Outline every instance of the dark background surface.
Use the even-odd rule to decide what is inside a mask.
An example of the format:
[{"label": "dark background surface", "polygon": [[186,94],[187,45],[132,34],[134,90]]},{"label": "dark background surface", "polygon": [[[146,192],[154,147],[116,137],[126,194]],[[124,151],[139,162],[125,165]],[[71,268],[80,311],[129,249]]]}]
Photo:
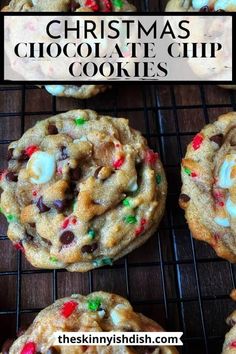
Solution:
[{"label": "dark background surface", "polygon": [[[224,335],[227,330],[225,318],[236,307],[228,295],[235,284],[235,267],[217,257],[210,247],[192,239],[177,201],[180,190],[180,162],[188,143],[196,132],[207,123],[215,120],[219,114],[236,109],[235,93],[215,86],[200,86],[134,85],[129,85],[114,85],[112,90],[86,101],[63,98],[53,98],[44,90],[29,86],[0,86],[0,169],[7,167],[6,153],[9,142],[18,138],[38,120],[43,119],[55,113],[75,108],[91,108],[99,112],[121,117],[128,117],[132,126],[140,130],[147,138],[151,147],[160,152],[166,170],[169,187],[166,212],[158,232],[143,246],[111,267],[105,268],[82,274],[62,271],[52,271],[36,270],[16,251],[6,237],[7,224],[4,217],[0,216],[0,343],[8,337],[14,335],[19,325],[30,323],[39,310],[47,306],[58,297],[66,296],[78,292],[84,294],[97,290],[111,291],[127,297],[132,303],[135,309],[156,320],[167,329],[184,331],[185,344],[182,353],[191,354],[220,354]],[[139,10],[157,11],[164,8],[158,1],[138,1],[132,1],[137,4]]]}]

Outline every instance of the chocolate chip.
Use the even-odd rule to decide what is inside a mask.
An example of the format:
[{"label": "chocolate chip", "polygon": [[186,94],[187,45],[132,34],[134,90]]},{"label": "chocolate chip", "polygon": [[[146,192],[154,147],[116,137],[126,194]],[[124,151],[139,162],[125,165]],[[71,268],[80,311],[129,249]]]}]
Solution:
[{"label": "chocolate chip", "polygon": [[12,159],[13,155],[14,148],[13,150],[13,148],[9,148],[11,149],[8,149],[7,155],[7,159],[8,161]]},{"label": "chocolate chip", "polygon": [[71,169],[70,172],[70,177],[72,181],[76,181],[79,180],[79,179],[81,175],[81,171],[79,167],[74,168],[76,169]]},{"label": "chocolate chip", "polygon": [[101,166],[97,168],[94,173],[94,177],[97,178],[98,178],[98,175],[101,170],[103,167]]},{"label": "chocolate chip", "polygon": [[4,343],[2,347],[2,354],[8,354],[11,346],[12,346],[12,345],[14,341],[14,339],[7,339]]},{"label": "chocolate chip", "polygon": [[22,151],[21,154],[18,159],[20,161],[18,162],[23,162],[29,160],[29,156],[24,152],[26,151]]},{"label": "chocolate chip", "polygon": [[58,134],[58,130],[56,126],[55,125],[50,123],[48,127],[48,131],[49,135],[54,135]]},{"label": "chocolate chip", "polygon": [[6,175],[6,179],[11,182],[17,182],[18,180],[18,176],[12,172],[8,172]]},{"label": "chocolate chip", "polygon": [[75,236],[74,236],[73,232],[69,231],[66,231],[62,233],[60,237],[60,242],[65,245],[67,245],[71,243],[72,243],[72,240],[73,242]]},{"label": "chocolate chip", "polygon": [[42,213],[46,212],[50,210],[50,208],[46,206],[43,202],[43,197],[41,196],[38,200],[36,206],[37,204],[37,206],[40,211],[40,213]]},{"label": "chocolate chip", "polygon": [[42,239],[44,242],[50,246],[52,245],[52,242],[51,241],[47,239],[42,237]]},{"label": "chocolate chip", "polygon": [[201,7],[199,11],[200,12],[209,12],[210,11],[208,6],[207,5],[202,7]]},{"label": "chocolate chip", "polygon": [[36,227],[36,223],[29,223],[29,225],[33,228],[35,228]]},{"label": "chocolate chip", "polygon": [[34,238],[34,237],[27,232],[25,232],[25,238],[27,242],[32,242]]},{"label": "chocolate chip", "polygon": [[223,141],[223,134],[218,134],[216,135],[215,135],[211,137],[210,136],[210,141],[212,141],[219,145],[219,147],[222,145]]},{"label": "chocolate chip", "polygon": [[85,245],[81,248],[81,252],[84,253],[92,253],[97,249],[98,245],[97,243],[94,243],[90,245]]},{"label": "chocolate chip", "polygon": [[47,350],[46,354],[59,354],[59,352],[55,347],[51,347]]},{"label": "chocolate chip", "polygon": [[187,202],[191,199],[190,198],[188,195],[184,194],[180,194],[179,200],[182,202],[186,203]]},{"label": "chocolate chip", "polygon": [[70,10],[71,12],[75,12],[77,8],[79,8],[80,7],[79,2],[78,4],[75,0],[71,0],[70,3]]},{"label": "chocolate chip", "polygon": [[61,155],[60,160],[64,160],[68,158],[69,156],[67,152],[67,148],[64,146],[63,145],[60,149],[61,151]]},{"label": "chocolate chip", "polygon": [[68,200],[55,200],[53,203],[54,207],[60,212],[63,212],[68,205]]}]

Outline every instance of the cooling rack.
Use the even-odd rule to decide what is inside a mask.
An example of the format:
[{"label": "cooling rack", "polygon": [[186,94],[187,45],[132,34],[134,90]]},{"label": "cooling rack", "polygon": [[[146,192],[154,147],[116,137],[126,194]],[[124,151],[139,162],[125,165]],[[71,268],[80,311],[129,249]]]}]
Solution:
[{"label": "cooling rack", "polygon": [[0,332],[2,341],[16,332],[20,326],[31,322],[38,312],[57,298],[77,292],[86,293],[97,290],[113,291],[127,297],[132,303],[135,309],[158,321],[169,330],[182,330],[184,334],[184,347],[181,353],[192,354],[197,353],[216,354],[220,352],[227,327],[224,322],[226,317],[234,308],[234,304],[229,298],[229,293],[235,286],[235,267],[216,256],[210,247],[191,238],[181,210],[178,206],[178,197],[180,190],[180,162],[187,144],[201,127],[213,120],[221,113],[234,110],[236,104],[234,92],[211,86],[192,86],[131,85],[116,85],[107,93],[85,101],[52,97],[42,89],[30,86],[0,86],[0,169],[7,166],[6,156],[7,146],[11,141],[20,137],[23,132],[39,120],[56,113],[79,107],[95,109],[100,113],[128,117],[132,126],[140,130],[147,138],[152,148],[159,151],[166,170],[169,188],[165,215],[158,231],[146,244],[125,258],[115,263],[113,267],[107,267],[82,274],[36,269],[29,265],[22,254],[14,249],[6,236],[6,223],[2,215],[0,221]]},{"label": "cooling rack", "polygon": [[[157,232],[146,244],[126,257],[117,262],[111,267],[106,267],[83,274],[69,273],[63,270],[51,271],[32,268],[19,251],[14,250],[6,235],[7,225],[4,217],[0,216],[0,345],[7,338],[15,335],[21,326],[29,324],[40,310],[50,304],[57,298],[79,292],[83,294],[98,290],[111,291],[127,297],[132,303],[135,309],[156,320],[168,330],[184,331],[184,347],[179,351],[183,354],[217,354],[221,352],[224,335],[228,329],[225,323],[225,317],[236,307],[229,297],[230,290],[235,287],[235,266],[217,257],[208,245],[192,239],[188,229],[182,212],[178,206],[178,196],[180,192],[180,163],[187,145],[195,134],[206,124],[216,119],[218,115],[236,109],[235,93],[215,86],[181,85],[170,86],[166,85],[121,85],[116,84],[111,91],[86,101],[62,98],[53,98],[42,89],[31,86],[0,86],[0,168],[5,168],[7,164],[6,158],[7,146],[11,141],[20,138],[23,132],[38,121],[54,114],[76,108],[90,108],[102,113],[122,117],[128,117],[132,126],[140,130],[147,138],[150,146],[159,152],[165,167],[169,186],[165,216]],[[164,10],[164,1],[146,0],[135,0],[138,9],[142,11],[157,11]],[[7,4],[9,0],[2,0],[1,5]]]}]

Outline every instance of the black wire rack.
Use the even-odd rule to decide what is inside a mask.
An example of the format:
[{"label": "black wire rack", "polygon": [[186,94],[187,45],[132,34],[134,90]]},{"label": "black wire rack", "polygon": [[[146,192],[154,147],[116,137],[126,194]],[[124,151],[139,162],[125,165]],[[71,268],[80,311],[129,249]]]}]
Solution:
[{"label": "black wire rack", "polygon": [[[8,144],[22,135],[24,131],[34,124],[36,120],[42,119],[54,114],[76,108],[89,108],[104,113],[119,117],[123,116],[129,118],[131,126],[140,130],[148,140],[150,146],[159,152],[166,171],[169,188],[165,215],[157,232],[146,244],[126,257],[117,262],[111,267],[106,267],[83,274],[72,274],[63,270],[53,271],[37,269],[30,266],[20,252],[13,249],[6,236],[7,225],[2,215],[0,219],[0,345],[7,338],[15,335],[21,326],[32,321],[38,312],[59,297],[67,296],[74,292],[87,293],[97,290],[112,291],[128,298],[136,310],[141,312],[162,324],[167,330],[184,332],[184,347],[179,349],[182,354],[220,354],[225,334],[228,329],[225,323],[225,317],[236,307],[229,297],[230,292],[235,286],[235,266],[217,257],[208,245],[192,239],[182,212],[178,206],[178,197],[181,185],[180,176],[180,163],[188,142],[206,124],[217,118],[219,114],[234,110],[236,106],[235,92],[212,86],[196,86],[129,85],[116,85],[108,92],[86,101],[52,97],[43,90],[32,86],[0,86],[0,168],[6,168],[7,162],[5,158]],[[140,11],[155,11],[164,10],[164,2],[152,0],[138,1],[132,1]]]},{"label": "black wire rack", "polygon": [[[184,346],[179,352],[190,354],[216,354],[221,352],[224,335],[227,330],[224,319],[234,308],[234,304],[229,298],[229,293],[235,286],[235,267],[216,256],[209,246],[192,239],[177,201],[180,190],[180,162],[185,150],[186,145],[201,127],[217,117],[219,113],[234,110],[236,103],[233,92],[210,86],[197,86],[125,85],[116,85],[110,91],[86,102],[52,97],[42,89],[29,86],[0,86],[0,134],[1,168],[6,166],[6,150],[16,126],[18,137],[37,120],[75,107],[96,109],[100,113],[129,117],[132,126],[141,130],[148,140],[150,146],[158,151],[164,164],[169,184],[166,213],[157,233],[143,246],[112,266],[94,270],[88,273],[72,275],[64,270],[53,271],[37,269],[30,266],[19,251],[12,250],[11,244],[6,237],[6,224],[1,216],[0,253],[0,324],[2,340],[18,331],[28,317],[32,318],[45,306],[59,297],[75,292],[90,292],[101,289],[118,293],[128,298],[136,310],[142,312],[162,324],[168,330],[179,330],[184,332]],[[46,288],[50,289],[50,297],[43,301]],[[43,283],[36,280],[43,276],[47,276]],[[5,265],[8,257],[12,260],[9,265]],[[39,109],[43,100],[44,110]],[[29,106],[29,100],[35,104]],[[31,295],[34,299],[31,305]]]}]

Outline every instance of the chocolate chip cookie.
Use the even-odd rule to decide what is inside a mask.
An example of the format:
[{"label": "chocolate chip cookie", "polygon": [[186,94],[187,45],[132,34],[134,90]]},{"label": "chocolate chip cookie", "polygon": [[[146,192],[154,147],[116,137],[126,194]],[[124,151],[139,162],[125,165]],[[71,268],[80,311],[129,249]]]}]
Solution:
[{"label": "chocolate chip cookie", "polygon": [[[115,12],[126,11],[124,12],[136,11],[136,9],[133,5],[129,4],[127,0],[52,0],[11,0],[8,6],[5,6],[1,11],[14,12],[37,11],[70,12]],[[110,86],[106,85],[46,85],[45,87],[48,92],[55,96],[72,97],[80,99],[86,99],[105,91]],[[9,37],[11,37],[11,29],[8,29]]]},{"label": "chocolate chip cookie", "polygon": [[181,171],[183,184],[182,193],[180,196],[180,205],[185,211],[185,215],[192,234],[197,239],[208,242],[215,250],[218,255],[232,262],[236,262],[236,154],[235,150],[236,144],[236,113],[232,112],[221,116],[215,122],[204,127],[201,132],[196,135],[188,146],[186,155],[182,162],[182,167]]},{"label": "chocolate chip cookie", "polygon": [[235,354],[236,352],[236,311],[234,311],[227,319],[226,321],[229,326],[231,327],[230,331],[226,334],[225,339],[223,346],[223,349],[222,354]]},{"label": "chocolate chip cookie", "polygon": [[148,353],[157,354],[178,354],[177,350],[172,346],[163,346],[159,347],[147,346],[134,347],[128,346],[62,346],[55,346],[52,337],[56,331],[67,332],[85,332],[108,332],[112,331],[123,332],[156,332],[163,331],[162,327],[152,320],[139,313],[134,312],[133,308],[127,300],[117,295],[103,292],[95,292],[85,296],[75,294],[70,297],[57,300],[55,303],[40,312],[30,327],[9,347],[9,354],[34,354],[38,353],[45,354],[55,354],[59,353],[68,354],[74,353],[75,354],[85,353],[90,354],[109,354],[113,353],[136,354],[144,354]]},{"label": "chocolate chip cookie", "polygon": [[[202,58],[199,50],[196,57],[192,57],[192,48],[189,47],[189,55],[187,62],[190,68],[196,76],[196,80],[199,78],[210,81],[218,80],[220,81],[224,80],[226,81],[231,79],[232,55],[231,45],[228,34],[232,30],[230,22],[223,21],[222,17],[215,17],[211,19],[210,25],[197,16],[191,18],[191,32],[188,41],[191,43],[202,43],[206,41],[206,36],[213,38],[215,42],[224,42],[224,50],[218,52],[215,59],[210,58],[208,50],[206,56]],[[236,3],[232,0],[227,1],[221,0],[169,0],[166,7],[166,11],[179,12],[199,12],[199,15],[204,12],[221,12],[236,11]],[[236,89],[236,85],[218,85],[224,88],[231,89]],[[177,22],[175,27],[178,27]]]},{"label": "chocolate chip cookie", "polygon": [[82,11],[86,12],[89,11],[96,12],[100,11],[105,12],[118,12],[127,11],[131,12],[136,10],[135,6],[131,5],[127,0],[52,0],[11,0],[8,6],[3,7],[2,11],[14,12],[25,11],[32,11],[39,12],[43,11],[62,12],[71,12]]},{"label": "chocolate chip cookie", "polygon": [[129,121],[123,118],[113,118],[106,116],[99,116],[96,112],[89,110],[74,110],[40,121],[23,135],[21,139],[10,144],[8,151],[8,169],[1,173],[0,187],[3,191],[1,198],[1,210],[9,222],[8,235],[17,249],[21,249],[32,265],[43,268],[65,268],[70,271],[85,271],[105,265],[111,265],[113,261],[125,255],[142,244],[152,235],[159,223],[164,211],[167,185],[163,168],[158,155],[149,148],[146,141],[139,132],[129,127]]},{"label": "chocolate chip cookie", "polygon": [[96,95],[99,93],[106,91],[106,89],[110,86],[106,85],[46,85],[45,88],[48,92],[54,96],[67,97],[71,97],[79,99],[86,99]]},{"label": "chocolate chip cookie", "polygon": [[203,12],[213,12],[232,11],[236,11],[236,5],[234,1],[232,0],[227,1],[221,0],[171,0],[167,3],[166,10],[167,11],[176,11],[181,12],[188,11],[192,12],[196,11]]}]

